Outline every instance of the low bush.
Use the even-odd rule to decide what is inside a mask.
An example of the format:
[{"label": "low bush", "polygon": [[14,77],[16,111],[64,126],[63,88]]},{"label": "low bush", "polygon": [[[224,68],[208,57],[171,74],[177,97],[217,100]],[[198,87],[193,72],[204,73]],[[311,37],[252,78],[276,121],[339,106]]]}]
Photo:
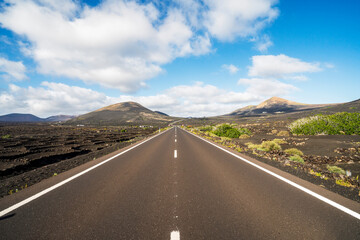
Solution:
[{"label": "low bush", "polygon": [[341,167],[327,165],[327,169],[332,173],[336,173],[344,175],[346,174],[346,171],[344,169],[340,168]]},{"label": "low bush", "polygon": [[236,138],[240,138],[238,137],[245,134],[250,135],[251,135],[251,133],[248,129],[244,128],[235,128],[227,124],[221,124],[223,125],[218,125],[214,131],[212,132],[216,135],[220,137]]},{"label": "low bush", "polygon": [[290,160],[295,162],[302,163],[303,165],[304,161],[303,158],[301,156],[297,155],[292,155],[294,156],[290,156],[289,159]]},{"label": "low bush", "polygon": [[217,135],[212,132],[207,132],[210,137],[219,137]]},{"label": "low bush", "polygon": [[323,134],[332,135],[341,134],[345,134],[349,135],[354,134],[360,135],[360,113],[353,113],[344,112],[326,116],[322,114],[310,117],[299,119],[290,124],[289,127],[290,131],[294,134],[301,135],[312,135]]},{"label": "low bush", "polygon": [[261,145],[257,145],[250,142],[244,144],[250,149],[255,149]]},{"label": "low bush", "polygon": [[263,141],[261,145],[261,147],[264,151],[269,152],[267,151],[272,151],[276,150],[281,151],[281,146],[277,143],[274,141]]},{"label": "low bush", "polygon": [[272,134],[274,135],[278,133],[278,130],[275,129],[271,131],[271,135]]},{"label": "low bush", "polygon": [[244,135],[240,135],[239,139],[246,139],[251,137],[247,134],[242,134]]},{"label": "low bush", "polygon": [[289,132],[287,131],[281,131],[276,135],[279,136],[290,136]]},{"label": "low bush", "polygon": [[289,148],[291,149],[286,149],[284,152],[290,155],[295,155],[302,156],[304,155],[303,152],[295,148]]},{"label": "low bush", "polygon": [[8,139],[11,138],[11,135],[9,134],[5,134],[7,135],[4,135],[0,138],[4,139]]},{"label": "low bush", "polygon": [[232,138],[237,138],[241,135],[239,131],[237,129],[233,128],[228,130],[227,130],[225,134],[227,137]]},{"label": "low bush", "polygon": [[213,130],[213,127],[211,126],[202,126],[204,127],[200,127],[199,130],[205,132],[207,132],[208,130],[208,132]]},{"label": "low bush", "polygon": [[238,128],[238,130],[240,133],[240,135],[250,135],[248,136],[252,135],[251,131],[249,129],[245,128]]},{"label": "low bush", "polygon": [[223,136],[227,136],[227,131],[233,129],[230,125],[226,124],[221,124],[223,125],[218,125],[214,131],[212,132],[215,134],[220,137]]},{"label": "low bush", "polygon": [[228,137],[220,137],[222,142],[227,141],[231,141],[232,139]]},{"label": "low bush", "polygon": [[276,142],[278,144],[286,144],[287,142],[285,140],[281,139],[273,139],[272,141]]},{"label": "low bush", "polygon": [[248,148],[252,149],[256,149],[262,151],[268,152],[278,150],[276,151],[281,151],[281,146],[275,142],[273,141],[263,141],[262,143],[258,145],[250,143],[247,143]]},{"label": "low bush", "polygon": [[347,187],[357,187],[353,185],[348,181],[340,179],[337,179],[336,182],[336,184]]}]

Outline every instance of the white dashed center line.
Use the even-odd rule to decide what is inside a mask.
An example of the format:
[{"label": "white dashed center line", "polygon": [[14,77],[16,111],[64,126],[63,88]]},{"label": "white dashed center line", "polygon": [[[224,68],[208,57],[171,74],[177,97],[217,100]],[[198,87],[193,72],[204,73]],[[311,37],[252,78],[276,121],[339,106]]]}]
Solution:
[{"label": "white dashed center line", "polygon": [[[170,235],[170,240],[180,240],[180,233],[177,226],[178,219],[177,206],[178,199],[177,188],[177,182],[178,184],[177,177],[177,161],[173,161],[174,170],[173,174],[174,178],[173,180],[174,184],[173,189],[174,202],[173,217],[173,229],[178,229],[176,230],[171,232]],[[177,130],[175,126],[175,143],[177,142]],[[174,150],[174,159],[178,158],[177,157],[177,150]],[[174,144],[176,149],[176,145],[178,144]]]},{"label": "white dashed center line", "polygon": [[178,231],[172,231],[170,236],[170,240],[180,240],[180,232]]}]

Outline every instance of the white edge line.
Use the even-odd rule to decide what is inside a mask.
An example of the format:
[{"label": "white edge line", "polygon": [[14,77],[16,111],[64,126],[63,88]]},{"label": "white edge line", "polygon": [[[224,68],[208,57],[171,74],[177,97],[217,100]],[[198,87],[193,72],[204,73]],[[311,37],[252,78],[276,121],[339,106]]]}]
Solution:
[{"label": "white edge line", "polygon": [[190,132],[186,131],[187,132],[200,139],[220,149],[237,158],[261,170],[283,181],[304,192],[340,210],[360,220],[360,214],[335,202],[327,198],[308,189],[298,184],[279,175],[256,164],[248,160],[229,151],[215,144],[196,135]]},{"label": "white edge line", "polygon": [[170,240],[180,240],[180,232],[178,231],[172,231],[170,235]]},{"label": "white edge line", "polygon": [[90,171],[106,163],[123,154],[149,141],[154,138],[159,136],[164,133],[170,130],[171,128],[146,140],[137,144],[136,145],[105,160],[75,175],[60,182],[24,200],[7,208],[0,212],[0,217],[1,217],[24,205],[30,202],[63,185],[73,180]]}]

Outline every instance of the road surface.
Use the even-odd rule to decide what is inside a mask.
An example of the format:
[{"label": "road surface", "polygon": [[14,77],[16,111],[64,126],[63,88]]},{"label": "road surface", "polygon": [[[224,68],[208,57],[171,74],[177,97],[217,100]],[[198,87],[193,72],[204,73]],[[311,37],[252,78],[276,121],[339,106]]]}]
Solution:
[{"label": "road surface", "polygon": [[[0,221],[0,239],[183,239],[334,239],[360,239],[360,220],[316,198],[233,156],[179,128],[173,128],[167,131],[45,194],[5,214]],[[47,188],[53,181],[59,181],[66,173],[53,178],[44,183],[24,190],[18,193],[0,200],[0,211],[7,208],[29,196]],[[311,184],[306,184],[313,190],[322,192],[351,207],[359,213],[359,204],[343,198]],[[304,182],[294,177],[295,181]]]}]

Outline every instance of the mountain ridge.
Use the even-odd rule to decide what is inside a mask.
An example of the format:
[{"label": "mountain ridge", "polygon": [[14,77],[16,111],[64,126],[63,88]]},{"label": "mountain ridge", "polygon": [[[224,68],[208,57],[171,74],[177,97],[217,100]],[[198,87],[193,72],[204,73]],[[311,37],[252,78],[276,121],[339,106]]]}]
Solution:
[{"label": "mountain ridge", "polygon": [[226,115],[233,115],[246,116],[266,114],[273,114],[287,112],[301,111],[306,110],[315,109],[332,105],[335,104],[308,104],[300,103],[292,101],[278,97],[272,97],[264,101],[257,105],[251,105],[240,108]]},{"label": "mountain ridge", "polygon": [[166,124],[171,122],[175,120],[176,118],[164,115],[153,111],[145,107],[138,103],[134,102],[122,102],[100,108],[91,112],[81,115],[73,119],[66,122],[66,124],[106,125],[138,125],[142,124],[146,125],[151,124]]},{"label": "mountain ridge", "polygon": [[32,114],[15,113],[12,113],[8,114],[0,116],[0,122],[17,122],[21,123],[22,122],[27,123],[31,123],[50,122],[62,122],[66,121],[75,117],[76,116],[68,115],[58,115],[52,116],[45,118],[41,118],[36,116]]}]

